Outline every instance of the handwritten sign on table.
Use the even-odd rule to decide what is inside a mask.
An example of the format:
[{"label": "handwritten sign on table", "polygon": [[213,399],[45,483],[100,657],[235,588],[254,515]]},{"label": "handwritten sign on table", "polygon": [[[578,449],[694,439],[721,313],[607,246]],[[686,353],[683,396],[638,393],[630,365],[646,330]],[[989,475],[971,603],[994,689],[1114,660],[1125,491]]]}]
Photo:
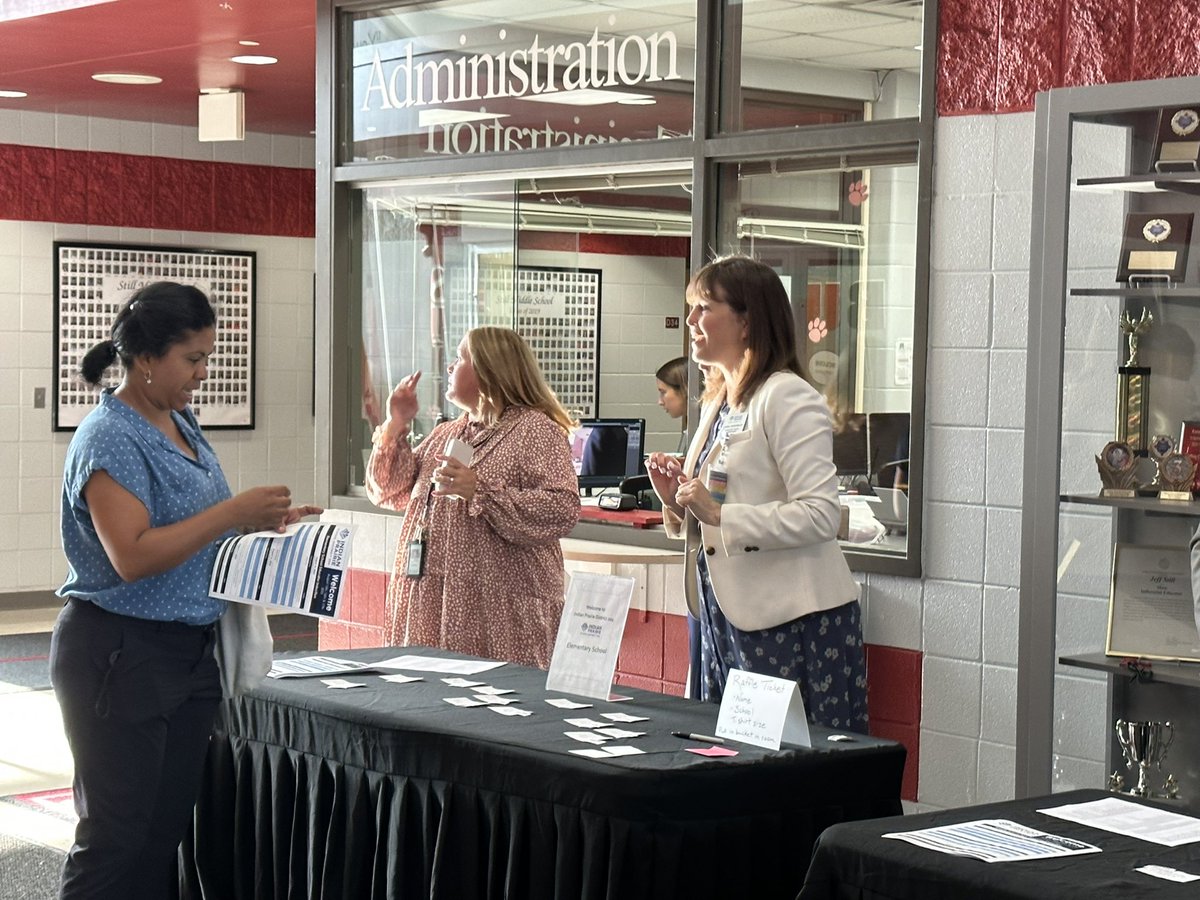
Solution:
[{"label": "handwritten sign on table", "polygon": [[546,690],[552,692],[562,692],[600,699],[608,699],[632,594],[636,583],[634,578],[578,572],[572,574],[547,677]]},{"label": "handwritten sign on table", "polygon": [[735,669],[730,671],[719,710],[716,736],[778,751],[783,741],[804,746],[812,746],[803,700],[796,683],[788,680]]}]

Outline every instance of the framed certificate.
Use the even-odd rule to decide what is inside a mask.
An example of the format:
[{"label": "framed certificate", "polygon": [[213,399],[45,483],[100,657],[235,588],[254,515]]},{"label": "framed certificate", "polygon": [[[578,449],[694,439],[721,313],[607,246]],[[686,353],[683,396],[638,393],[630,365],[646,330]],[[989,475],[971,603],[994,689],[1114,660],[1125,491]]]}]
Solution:
[{"label": "framed certificate", "polygon": [[1148,546],[1117,543],[1114,552],[1106,654],[1113,656],[1200,662],[1200,632],[1197,628],[1191,581],[1190,553],[1187,547]]},{"label": "framed certificate", "polygon": [[[1181,432],[1178,450],[1181,454],[1188,456],[1200,466],[1200,421],[1183,421],[1181,428]],[[1200,492],[1200,470],[1198,471],[1192,487],[1193,493]]]},{"label": "framed certificate", "polygon": [[1153,281],[1172,283],[1184,280],[1194,214],[1164,213],[1130,213],[1127,217],[1119,267],[1116,280],[1120,282]]},{"label": "framed certificate", "polygon": [[1159,116],[1159,125],[1153,160],[1154,172],[1191,172],[1200,171],[1200,105],[1192,107],[1162,109]]}]

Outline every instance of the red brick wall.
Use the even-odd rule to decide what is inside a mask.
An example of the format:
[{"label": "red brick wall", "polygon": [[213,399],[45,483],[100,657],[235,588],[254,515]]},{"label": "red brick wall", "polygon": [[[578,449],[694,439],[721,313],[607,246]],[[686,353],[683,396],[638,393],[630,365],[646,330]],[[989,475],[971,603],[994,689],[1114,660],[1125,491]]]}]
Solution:
[{"label": "red brick wall", "polygon": [[219,233],[256,234],[290,237],[313,237],[315,232],[315,172],[309,169],[211,162],[104,152],[75,151],[0,143],[0,219]]},{"label": "red brick wall", "polygon": [[1122,82],[1200,74],[1200,4],[1194,0],[940,0],[937,75],[937,107],[940,115],[1032,111],[1035,93],[1057,87]]}]

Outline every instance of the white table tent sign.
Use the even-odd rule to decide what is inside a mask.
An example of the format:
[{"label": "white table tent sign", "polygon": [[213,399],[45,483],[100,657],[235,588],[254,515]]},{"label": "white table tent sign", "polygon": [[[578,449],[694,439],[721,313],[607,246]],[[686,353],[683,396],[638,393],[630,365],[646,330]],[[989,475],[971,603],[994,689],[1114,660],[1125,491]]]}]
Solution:
[{"label": "white table tent sign", "polygon": [[812,746],[804,704],[797,683],[788,680],[735,669],[730,671],[719,710],[716,732],[718,737],[776,750],[785,742],[807,747]]},{"label": "white table tent sign", "polygon": [[546,690],[600,699],[609,697],[621,642],[633,591],[636,583],[634,578],[581,572],[572,573],[546,682]]}]

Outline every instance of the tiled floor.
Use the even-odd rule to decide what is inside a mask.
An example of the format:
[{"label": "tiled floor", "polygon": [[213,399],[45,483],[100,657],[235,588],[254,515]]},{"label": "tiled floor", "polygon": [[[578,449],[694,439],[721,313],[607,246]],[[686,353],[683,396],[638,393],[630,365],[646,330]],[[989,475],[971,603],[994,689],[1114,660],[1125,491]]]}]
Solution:
[{"label": "tiled floor", "polygon": [[[71,786],[72,762],[63,733],[58,705],[51,691],[22,688],[0,682],[0,722],[6,723],[0,730],[0,797]],[[40,814],[3,802],[0,806],[0,831],[62,850],[70,847],[73,831],[72,824],[48,815]],[[59,609],[55,606],[47,608],[0,609],[0,635],[49,632]]]}]

